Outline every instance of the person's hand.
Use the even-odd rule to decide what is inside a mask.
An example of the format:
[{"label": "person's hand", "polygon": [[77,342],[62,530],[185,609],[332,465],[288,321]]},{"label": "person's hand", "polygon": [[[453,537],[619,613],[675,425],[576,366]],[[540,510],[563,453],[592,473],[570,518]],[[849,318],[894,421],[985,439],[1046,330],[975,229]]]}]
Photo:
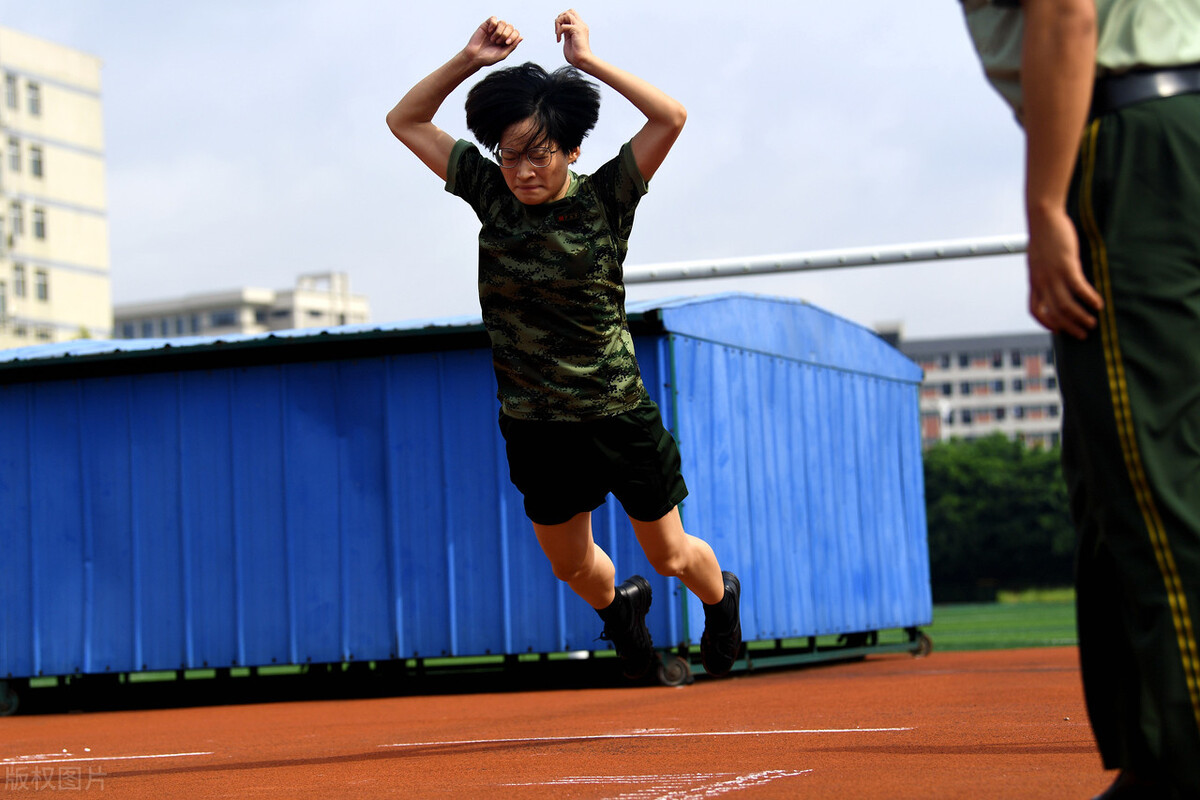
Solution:
[{"label": "person's hand", "polygon": [[584,62],[592,55],[589,39],[589,28],[573,8],[559,14],[555,19],[556,41],[563,43],[564,58],[571,65],[578,68],[583,68]]},{"label": "person's hand", "polygon": [[482,67],[490,66],[504,59],[513,52],[522,40],[518,30],[511,24],[493,16],[480,25],[472,36],[465,49],[472,62]]},{"label": "person's hand", "polygon": [[1051,332],[1064,332],[1082,340],[1097,322],[1093,313],[1103,308],[1103,299],[1085,278],[1080,260],[1078,234],[1065,209],[1042,215],[1031,215],[1029,222],[1028,268],[1029,276],[1029,310],[1036,320]]}]

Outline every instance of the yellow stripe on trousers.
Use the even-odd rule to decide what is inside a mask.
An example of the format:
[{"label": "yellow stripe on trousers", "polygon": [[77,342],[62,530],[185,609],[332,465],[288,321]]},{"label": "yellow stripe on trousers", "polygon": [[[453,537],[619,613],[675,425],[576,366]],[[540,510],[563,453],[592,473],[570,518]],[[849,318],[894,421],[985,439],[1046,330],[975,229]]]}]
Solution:
[{"label": "yellow stripe on trousers", "polygon": [[1113,292],[1106,247],[1096,222],[1091,197],[1096,155],[1096,145],[1101,120],[1091,122],[1085,133],[1081,156],[1083,167],[1080,195],[1080,217],[1090,249],[1096,286],[1104,300],[1104,307],[1100,312],[1100,329],[1111,397],[1124,459],[1137,502],[1148,531],[1167,594],[1194,714],[1200,727],[1200,659],[1186,598],[1163,522],[1150,488],[1134,432],[1131,407],[1116,323]]}]

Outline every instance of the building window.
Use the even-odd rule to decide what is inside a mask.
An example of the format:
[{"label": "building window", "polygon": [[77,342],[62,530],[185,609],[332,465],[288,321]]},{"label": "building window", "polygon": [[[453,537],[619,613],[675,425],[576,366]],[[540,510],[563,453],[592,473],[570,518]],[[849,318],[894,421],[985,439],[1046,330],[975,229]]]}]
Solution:
[{"label": "building window", "polygon": [[42,301],[48,301],[49,297],[48,274],[46,270],[35,270],[34,278],[35,282],[35,295],[37,300]]},{"label": "building window", "polygon": [[121,324],[121,337],[125,339],[133,339],[136,335],[136,326],[131,322],[126,322]]},{"label": "building window", "polygon": [[969,366],[970,362],[970,356],[966,353],[961,353],[958,358],[958,366],[961,368],[965,368]]},{"label": "building window", "polygon": [[46,327],[40,326],[36,328],[35,333],[36,338],[40,340],[47,341],[52,338],[52,330]]},{"label": "building window", "polygon": [[32,218],[33,234],[36,239],[41,240],[46,240],[46,230],[45,209],[34,207],[32,214]]},{"label": "building window", "polygon": [[165,337],[170,336],[170,324],[168,318],[163,318],[159,320],[159,328],[160,336]]},{"label": "building window", "polygon": [[1020,351],[1016,350],[1011,352],[1011,361],[1010,359],[1011,366],[1018,367],[1022,365],[1022,355]]},{"label": "building window", "polygon": [[996,380],[992,382],[991,388],[993,392],[998,393],[1002,393],[1004,390],[1004,384],[1003,380]]},{"label": "building window", "polygon": [[148,320],[141,321],[141,334],[142,338],[152,338],[154,334],[154,326],[152,321]]},{"label": "building window", "polygon": [[1023,419],[1025,415],[1025,408],[1022,406],[1015,406],[1013,409],[1013,415],[1014,419]]},{"label": "building window", "polygon": [[191,315],[190,320],[190,329],[191,333],[199,333],[201,328],[200,315]]},{"label": "building window", "polygon": [[256,324],[266,324],[268,320],[268,313],[267,309],[255,309],[255,320]]},{"label": "building window", "polygon": [[232,309],[211,312],[209,326],[215,328],[236,326],[238,321],[237,311]]},{"label": "building window", "polygon": [[27,94],[28,110],[31,115],[39,116],[41,112],[41,107],[40,84],[33,82],[28,82],[27,87]]},{"label": "building window", "polygon": [[27,335],[27,328],[23,325],[19,325],[14,327],[14,336],[20,338],[25,338]]},{"label": "building window", "polygon": [[175,318],[174,322],[175,324],[175,334],[181,336],[185,334],[185,322],[184,317],[180,316]]},{"label": "building window", "polygon": [[1046,388],[1049,390],[1056,390],[1058,387],[1057,379],[1054,377],[1048,377],[1045,381]]},{"label": "building window", "polygon": [[8,155],[9,169],[14,172],[19,172],[21,169],[21,151],[20,140],[16,137],[10,136],[8,139]]},{"label": "building window", "polygon": [[32,176],[39,178],[43,178],[43,151],[41,146],[30,146],[29,157],[30,172]]},{"label": "building window", "polygon": [[0,280],[0,323],[3,323],[7,317],[7,291],[6,284]]},{"label": "building window", "polygon": [[1059,415],[1059,407],[1056,405],[1051,405],[1046,408],[1048,416],[1052,418],[1057,418]]},{"label": "building window", "polygon": [[23,214],[23,208],[20,201],[12,201],[10,208],[10,224],[14,236],[24,235]]},{"label": "building window", "polygon": [[960,385],[960,394],[966,396],[971,395],[972,391],[972,383],[963,381]]},{"label": "building window", "polygon": [[1054,351],[1052,348],[1046,351],[1045,360],[1047,364],[1051,365],[1055,364]]},{"label": "building window", "polygon": [[17,76],[11,73],[7,73],[5,77],[5,82],[6,104],[9,109],[18,109],[18,99]]},{"label": "building window", "polygon": [[1013,379],[1012,384],[1012,391],[1015,393],[1020,393],[1024,392],[1024,379]]},{"label": "building window", "polygon": [[27,292],[26,271],[24,264],[14,264],[13,269],[13,284],[14,296],[19,297],[25,297]]},{"label": "building window", "polygon": [[972,424],[973,418],[973,411],[970,409],[963,409],[961,412],[961,421],[963,425],[968,425]]},{"label": "building window", "polygon": [[953,388],[951,383],[943,383],[941,386],[941,394],[947,397],[951,396]]},{"label": "building window", "polygon": [[950,367],[951,359],[949,354],[942,354],[939,359],[939,364],[940,368],[944,369],[948,369]]},{"label": "building window", "polygon": [[1003,364],[1003,355],[1002,351],[995,351],[992,356],[992,368],[1002,368]]},{"label": "building window", "polygon": [[997,407],[995,410],[995,419],[998,421],[1003,421],[1006,417],[1006,408],[1002,407]]}]

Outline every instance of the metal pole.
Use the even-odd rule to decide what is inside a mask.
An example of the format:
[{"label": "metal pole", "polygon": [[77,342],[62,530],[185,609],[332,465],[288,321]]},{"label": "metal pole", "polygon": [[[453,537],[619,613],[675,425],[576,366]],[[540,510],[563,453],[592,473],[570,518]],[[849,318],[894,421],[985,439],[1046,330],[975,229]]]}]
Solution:
[{"label": "metal pole", "polygon": [[625,283],[662,282],[865,266],[877,266],[925,261],[1025,253],[1028,238],[1022,234],[1005,236],[926,242],[878,247],[815,251],[750,257],[686,261],[633,267],[625,271]]}]

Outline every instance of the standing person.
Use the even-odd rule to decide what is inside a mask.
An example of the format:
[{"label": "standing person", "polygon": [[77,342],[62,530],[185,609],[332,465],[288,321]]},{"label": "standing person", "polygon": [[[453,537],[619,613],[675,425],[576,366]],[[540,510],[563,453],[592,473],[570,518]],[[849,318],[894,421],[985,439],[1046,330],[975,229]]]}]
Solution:
[{"label": "standing person", "polygon": [[[513,26],[492,16],[475,31],[463,51],[414,86],[386,116],[390,130],[457,195],[471,204],[482,225],[479,237],[479,293],[484,322],[490,336],[511,480],[524,495],[525,510],[554,573],[597,611],[630,679],[642,677],[655,661],[645,617],[652,599],[648,581],[636,575],[616,587],[614,564],[593,539],[590,514],[612,492],[621,502],[647,558],[659,574],[677,577],[703,602],[706,622],[700,650],[706,670],[717,677],[729,673],[740,651],[739,582],[734,573],[722,571],[709,544],[684,532],[677,505],[686,495],[678,449],[642,383],[624,311],[623,267],[636,205],[682,129],[687,114],[681,105],[654,86],[598,58],[590,49],[588,28],[573,9],[558,15],[553,24],[569,65],[549,74],[532,62],[494,72],[471,88],[466,101],[466,125],[496,160],[485,159],[476,147],[439,129],[431,121],[447,96],[472,74],[509,56],[523,39]],[[599,117],[599,91],[581,72],[600,80],[628,99],[647,120],[615,157],[587,176],[569,170],[580,156],[580,144]]]},{"label": "standing person", "polygon": [[1030,312],[1054,335],[1058,373],[1064,401],[1063,462],[1077,534],[1077,620],[1086,704],[1104,765],[1121,771],[1102,798],[1200,797],[1200,407],[1200,0],[964,0],[967,23],[990,79],[1013,107],[1026,133],[1026,196]]}]

